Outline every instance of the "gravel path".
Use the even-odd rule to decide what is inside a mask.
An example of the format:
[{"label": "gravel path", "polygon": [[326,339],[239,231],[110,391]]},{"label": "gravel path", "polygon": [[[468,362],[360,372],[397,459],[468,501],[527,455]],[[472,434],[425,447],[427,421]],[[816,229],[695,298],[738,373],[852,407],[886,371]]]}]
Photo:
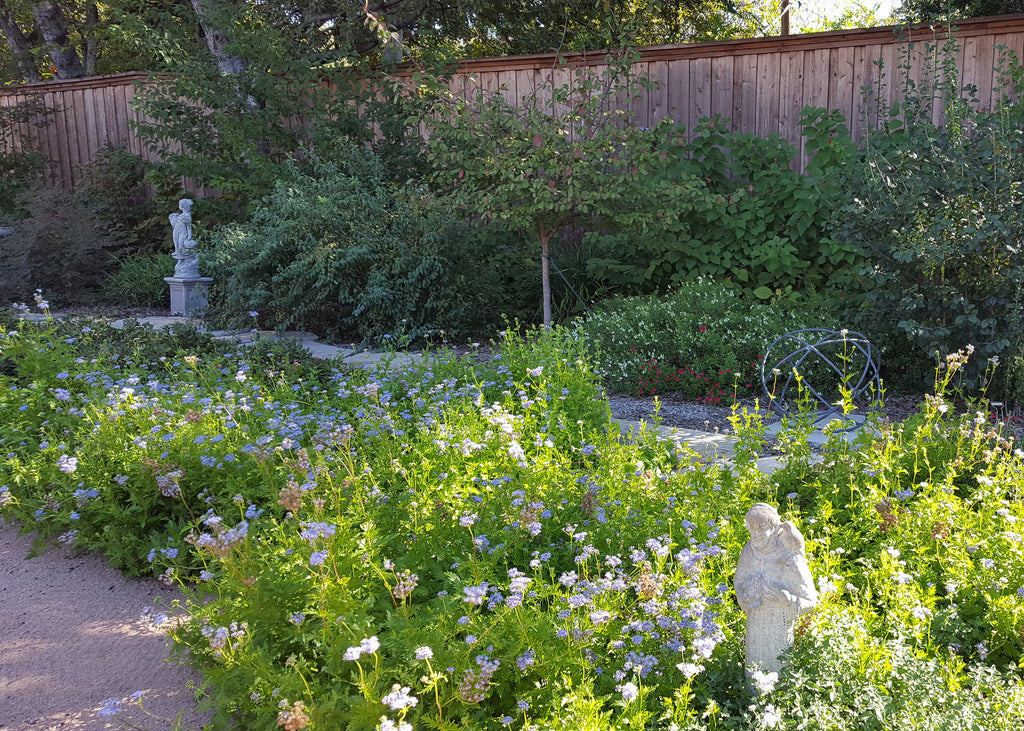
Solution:
[{"label": "gravel path", "polygon": [[[181,712],[182,730],[199,730],[208,719],[198,712],[188,682],[199,677],[186,667],[168,661],[166,638],[139,618],[161,596],[168,604],[175,593],[155,580],[127,579],[98,555],[77,553],[60,546],[51,547],[39,556],[26,559],[32,545],[32,536],[17,536],[17,527],[0,519],[0,731],[94,731],[129,728],[163,731],[175,728],[172,722]],[[108,700],[125,698],[140,690],[145,711],[125,702],[115,716],[99,715]]]},{"label": "gravel path", "polygon": [[[660,407],[658,413],[664,425],[714,432],[731,433],[729,418],[732,412],[731,407],[688,401],[677,395],[669,393],[659,397]],[[608,396],[613,414],[616,418],[631,421],[651,418],[654,412],[654,397],[637,397],[615,394]],[[894,422],[901,422],[918,412],[919,406],[924,400],[924,396],[902,395],[888,398],[882,411],[887,419]],[[1024,443],[1024,420],[1019,416],[1012,416],[1004,422],[1004,434],[1015,436],[1018,444]],[[752,409],[754,402],[741,404]],[[965,405],[959,404],[958,409],[962,411]],[[999,423],[993,420],[993,427]]]}]

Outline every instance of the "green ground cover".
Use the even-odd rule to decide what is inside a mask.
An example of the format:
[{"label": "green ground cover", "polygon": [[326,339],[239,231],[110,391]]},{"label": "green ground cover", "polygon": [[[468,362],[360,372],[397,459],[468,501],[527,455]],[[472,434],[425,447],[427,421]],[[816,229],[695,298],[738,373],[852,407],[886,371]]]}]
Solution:
[{"label": "green ground cover", "polygon": [[[216,728],[285,729],[938,728],[1017,728],[1024,719],[1024,688],[1019,671],[1024,623],[1023,453],[978,415],[954,416],[947,389],[967,358],[956,354],[945,363],[935,393],[916,416],[903,425],[874,424],[851,446],[838,433],[824,446],[824,462],[812,465],[801,418],[791,423],[781,470],[768,477],[753,465],[763,434],[762,414],[735,412],[740,444],[733,467],[706,466],[643,433],[632,444],[620,441],[587,352],[572,330],[505,334],[491,362],[445,356],[402,372],[347,370],[309,360],[299,349],[265,342],[240,350],[184,328],[165,334],[132,327],[120,332],[81,322],[32,324],[7,318],[0,339],[0,504],[5,514],[52,539],[102,552],[129,573],[155,574],[181,586],[189,599],[163,616],[182,658],[202,671]],[[743,615],[734,603],[730,579],[746,536],[742,516],[753,501],[770,501],[802,530],[822,601],[800,624],[789,666],[770,693],[755,699],[746,694],[742,665]]]}]

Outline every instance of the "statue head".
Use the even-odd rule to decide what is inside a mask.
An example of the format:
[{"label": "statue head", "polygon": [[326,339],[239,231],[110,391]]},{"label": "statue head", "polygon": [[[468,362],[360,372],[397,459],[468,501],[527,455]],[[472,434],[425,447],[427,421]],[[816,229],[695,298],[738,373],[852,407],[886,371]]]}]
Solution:
[{"label": "statue head", "polygon": [[779,529],[781,525],[781,520],[777,511],[774,507],[766,503],[757,503],[748,510],[745,516],[745,524],[751,536],[751,541],[756,548],[765,548]]},{"label": "statue head", "polygon": [[193,205],[193,201],[188,198],[179,200],[179,206],[180,210],[184,213],[189,213]]}]

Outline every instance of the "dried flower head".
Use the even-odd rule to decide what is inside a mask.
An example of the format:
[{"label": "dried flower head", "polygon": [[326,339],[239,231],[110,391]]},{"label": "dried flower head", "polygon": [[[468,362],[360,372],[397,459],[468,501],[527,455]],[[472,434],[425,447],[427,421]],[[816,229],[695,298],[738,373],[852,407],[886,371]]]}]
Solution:
[{"label": "dried flower head", "polygon": [[278,725],[282,727],[287,731],[298,731],[305,728],[311,720],[305,712],[303,701],[296,701],[291,707],[279,712],[278,717]]},{"label": "dried flower head", "polygon": [[300,509],[301,505],[303,490],[294,480],[289,480],[286,487],[279,492],[278,504],[283,506],[287,510],[294,513]]}]

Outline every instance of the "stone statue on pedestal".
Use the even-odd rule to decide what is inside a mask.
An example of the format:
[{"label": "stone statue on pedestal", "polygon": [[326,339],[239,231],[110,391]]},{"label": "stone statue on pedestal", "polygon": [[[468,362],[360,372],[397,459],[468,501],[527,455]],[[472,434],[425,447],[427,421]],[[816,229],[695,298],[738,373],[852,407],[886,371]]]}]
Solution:
[{"label": "stone statue on pedestal", "polygon": [[192,232],[192,207],[194,202],[190,199],[180,199],[179,204],[180,212],[169,214],[169,221],[172,226],[174,250],[172,255],[176,262],[173,276],[164,278],[170,289],[171,315],[201,316],[206,312],[208,305],[207,295],[209,285],[214,279],[199,275],[199,258]]},{"label": "stone statue on pedestal", "polygon": [[775,508],[765,503],[757,503],[746,513],[745,522],[751,537],[742,550],[738,561],[734,584],[739,605],[747,615],[745,662],[748,676],[756,669],[766,673],[781,671],[780,655],[793,644],[793,631],[796,618],[816,605],[818,596],[806,562],[804,539],[791,521],[782,522]]},{"label": "stone statue on pedestal", "polygon": [[192,236],[192,218],[191,211],[193,204],[192,199],[181,199],[179,203],[180,213],[173,213],[169,215],[169,220],[173,228],[174,251],[172,255],[177,261],[174,272],[174,277],[185,279],[196,278],[200,277],[198,269],[199,260],[195,241]]}]

